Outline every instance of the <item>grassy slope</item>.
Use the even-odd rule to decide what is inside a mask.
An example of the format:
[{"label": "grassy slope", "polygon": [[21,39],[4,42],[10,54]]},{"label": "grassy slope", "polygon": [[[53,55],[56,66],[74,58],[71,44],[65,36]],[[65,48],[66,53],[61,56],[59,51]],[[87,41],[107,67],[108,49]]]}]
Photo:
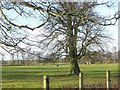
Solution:
[{"label": "grassy slope", "polygon": [[[2,86],[4,88],[42,88],[42,80],[43,75],[47,75],[50,76],[50,87],[56,88],[69,87],[78,87],[78,76],[76,75],[69,75],[69,65],[61,65],[58,67],[55,65],[43,65],[39,66],[3,66],[2,69],[3,69],[2,74],[3,83]],[[96,84],[100,83],[104,84],[106,79],[106,71],[109,70],[111,71],[111,77],[112,83],[116,84],[117,83],[118,69],[118,65],[116,64],[94,64],[96,65],[92,64],[94,65],[80,65],[81,69],[81,70],[84,74],[85,82],[86,85],[91,84]]]}]

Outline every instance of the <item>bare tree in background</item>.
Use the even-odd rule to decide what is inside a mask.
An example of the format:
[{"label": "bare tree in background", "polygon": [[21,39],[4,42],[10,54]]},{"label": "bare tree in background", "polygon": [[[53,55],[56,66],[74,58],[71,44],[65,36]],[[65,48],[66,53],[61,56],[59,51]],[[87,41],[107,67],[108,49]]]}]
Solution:
[{"label": "bare tree in background", "polygon": [[[41,2],[43,1],[37,2],[31,2],[33,1],[27,2],[6,2],[2,1],[0,6],[0,10],[2,18],[0,24],[1,24],[1,28],[7,28],[5,32],[10,32],[14,28],[20,29],[33,30],[39,29],[43,26],[44,33],[42,33],[42,41],[39,37],[38,44],[38,46],[41,47],[49,49],[49,52],[54,50],[54,53],[60,57],[67,56],[70,60],[71,67],[70,72],[72,74],[79,74],[80,71],[77,60],[81,58],[85,55],[87,48],[99,46],[102,50],[102,48],[106,42],[105,43],[105,39],[109,37],[105,35],[104,30],[105,30],[103,26],[115,25],[116,22],[119,17],[118,13],[114,13],[116,14],[114,16],[109,18],[99,15],[95,9],[95,8],[99,6],[104,5],[109,8],[113,5],[113,3],[109,5],[109,2],[100,2],[102,3],[94,2],[53,2]],[[12,45],[11,45],[10,41],[6,43],[4,42],[6,39],[0,41],[0,43],[4,44],[6,46],[10,46],[10,45],[14,47],[21,41],[25,39],[24,35],[22,38],[17,39],[16,44],[12,43]],[[5,11],[14,13],[17,15],[17,18],[8,16]],[[22,23],[20,22],[24,20],[24,18],[27,18],[27,23]],[[17,23],[16,24],[15,20],[19,21],[18,17],[22,20]],[[36,24],[32,26],[35,22]],[[3,23],[2,19],[3,20],[5,21]],[[11,29],[9,31],[8,27],[9,28]]]}]

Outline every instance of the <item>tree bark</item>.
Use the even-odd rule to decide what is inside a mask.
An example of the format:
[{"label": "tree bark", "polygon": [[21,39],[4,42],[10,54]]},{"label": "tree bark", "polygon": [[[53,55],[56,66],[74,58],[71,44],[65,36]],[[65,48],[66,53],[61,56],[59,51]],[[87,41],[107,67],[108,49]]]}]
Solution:
[{"label": "tree bark", "polygon": [[77,76],[80,72],[80,69],[78,63],[77,58],[73,58],[71,59],[70,68],[70,74],[77,74]]}]

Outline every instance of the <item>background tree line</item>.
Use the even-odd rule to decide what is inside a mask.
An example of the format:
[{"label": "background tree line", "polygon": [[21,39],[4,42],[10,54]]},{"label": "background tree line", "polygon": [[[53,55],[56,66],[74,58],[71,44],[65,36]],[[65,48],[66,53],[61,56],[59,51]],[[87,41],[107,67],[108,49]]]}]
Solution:
[{"label": "background tree line", "polygon": [[[55,53],[47,55],[45,55],[47,56],[43,58],[41,55],[42,54],[38,52],[34,52],[34,54],[24,53],[23,55],[23,52],[19,52],[15,54],[14,55],[14,59],[12,55],[11,58],[12,56],[11,60],[4,60],[4,57],[3,60],[2,64],[5,65],[21,65],[19,66],[24,65],[22,66],[29,65],[37,65],[52,64],[69,64],[69,57],[67,57],[61,58],[61,59],[56,56]],[[111,52],[95,51],[87,51],[85,56],[80,60],[79,64],[107,64],[114,63],[118,63],[118,52]]]}]

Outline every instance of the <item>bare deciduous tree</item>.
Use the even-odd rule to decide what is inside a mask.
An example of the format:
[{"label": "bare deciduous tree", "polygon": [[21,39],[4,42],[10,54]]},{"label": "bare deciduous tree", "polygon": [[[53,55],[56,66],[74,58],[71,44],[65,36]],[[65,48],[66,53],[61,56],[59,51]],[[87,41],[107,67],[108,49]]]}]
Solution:
[{"label": "bare deciduous tree", "polygon": [[[92,46],[98,46],[102,49],[103,46],[105,42],[105,39],[109,37],[105,35],[104,30],[105,30],[103,26],[115,25],[116,22],[119,17],[119,13],[115,13],[113,17],[109,18],[100,15],[96,12],[95,8],[98,6],[104,5],[108,7],[111,7],[108,2],[104,2],[100,3],[96,2],[53,2],[41,2],[43,1],[38,2],[34,2],[30,1],[31,2],[1,2],[0,8],[1,6],[0,13],[1,11],[2,20],[6,20],[5,21],[4,25],[3,22],[4,21],[0,22],[1,26],[1,28],[7,28],[7,29],[7,31],[12,31],[8,29],[13,27],[21,29],[34,30],[44,27],[43,39],[38,42],[40,46],[42,46],[41,45],[50,49],[55,53],[61,57],[63,56],[67,56],[70,58],[71,68],[70,73],[77,74],[79,74],[80,71],[77,60],[81,58],[85,55],[87,49]],[[11,19],[8,15],[8,18],[5,10],[9,12],[14,11],[17,15],[18,18],[19,16],[22,22],[25,16],[28,20],[33,20],[36,19],[36,20],[31,22],[29,21],[25,24],[20,22],[20,24],[13,21]],[[17,40],[16,44],[12,43],[12,47],[16,45],[26,37],[23,37],[18,39]],[[8,45],[6,44],[11,45],[10,43],[0,42],[7,46]],[[36,22],[40,22],[35,25],[36,26],[31,26],[31,25]],[[31,24],[28,23],[33,23]]]}]

